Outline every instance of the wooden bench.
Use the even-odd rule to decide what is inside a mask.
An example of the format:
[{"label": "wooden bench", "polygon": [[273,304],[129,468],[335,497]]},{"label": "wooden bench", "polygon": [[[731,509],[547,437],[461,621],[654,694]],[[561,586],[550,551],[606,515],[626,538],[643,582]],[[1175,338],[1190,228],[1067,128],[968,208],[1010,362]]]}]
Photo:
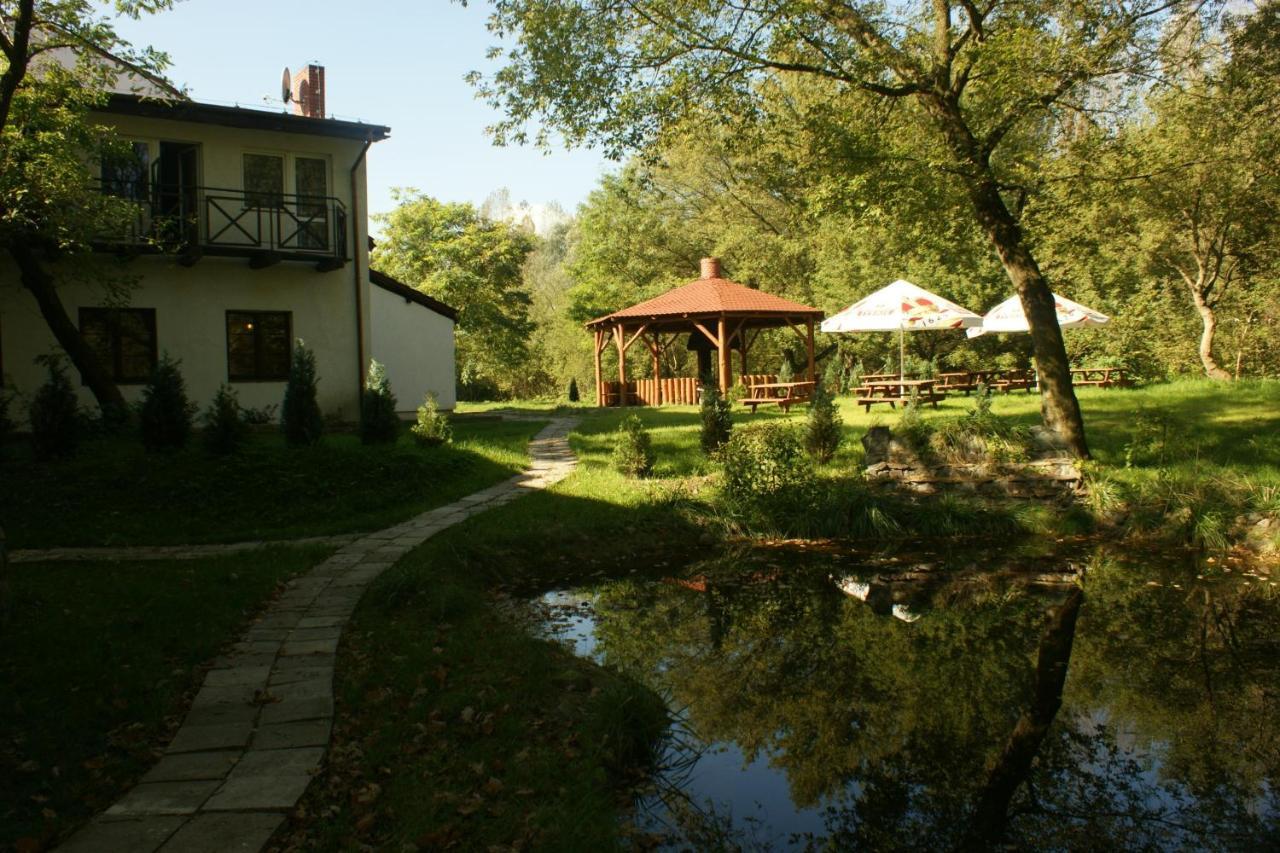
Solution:
[{"label": "wooden bench", "polygon": [[[885,380],[869,381],[855,390],[856,404],[863,406],[865,411],[869,412],[872,405],[887,403],[895,410],[898,403],[906,404],[914,401],[919,404],[931,403],[936,410],[938,402],[946,398],[946,394],[935,389],[936,380],[894,380]],[[907,392],[915,390],[914,395]]]},{"label": "wooden bench", "polygon": [[1078,386],[1092,386],[1105,388],[1114,386],[1127,387],[1133,383],[1125,376],[1126,368],[1108,368],[1080,368],[1072,369],[1073,385]]},{"label": "wooden bench", "polygon": [[792,405],[811,402],[815,382],[803,381],[784,383],[774,382],[748,384],[748,396],[740,400],[743,405],[749,407],[754,415],[760,405],[775,405],[787,413]]},{"label": "wooden bench", "polygon": [[1007,393],[1014,390],[1026,390],[1029,394],[1037,382],[1037,377],[1032,372],[1016,370],[1001,371],[998,375],[993,376],[989,384],[992,389]]},{"label": "wooden bench", "polygon": [[973,372],[966,371],[940,373],[937,375],[938,383],[935,387],[944,392],[961,391],[968,395],[977,388],[980,381]]}]

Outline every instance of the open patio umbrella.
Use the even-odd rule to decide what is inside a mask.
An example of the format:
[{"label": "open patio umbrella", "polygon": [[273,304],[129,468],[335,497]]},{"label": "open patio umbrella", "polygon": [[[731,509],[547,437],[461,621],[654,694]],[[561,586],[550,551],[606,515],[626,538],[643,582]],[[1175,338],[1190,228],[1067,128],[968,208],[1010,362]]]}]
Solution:
[{"label": "open patio umbrella", "polygon": [[914,331],[970,328],[981,326],[984,318],[960,306],[905,280],[899,279],[853,304],[847,309],[821,322],[821,330],[826,333],[899,331],[900,340],[900,379],[904,378],[905,331]]},{"label": "open patio umbrella", "polygon": [[[1029,333],[1029,326],[1019,297],[1014,295],[989,311],[982,319],[981,327],[968,328],[967,334],[971,338],[987,333]],[[1062,329],[1101,325],[1109,322],[1110,318],[1106,315],[1054,293],[1053,295],[1058,323]]]}]

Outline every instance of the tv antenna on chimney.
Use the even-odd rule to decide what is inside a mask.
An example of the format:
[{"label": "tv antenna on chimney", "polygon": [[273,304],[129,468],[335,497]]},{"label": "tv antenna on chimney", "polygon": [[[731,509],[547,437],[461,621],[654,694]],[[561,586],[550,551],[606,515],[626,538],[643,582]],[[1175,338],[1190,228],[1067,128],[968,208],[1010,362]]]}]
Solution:
[{"label": "tv antenna on chimney", "polygon": [[292,94],[292,77],[289,68],[286,66],[283,71],[281,89],[281,99],[286,104],[290,103],[293,99]]}]

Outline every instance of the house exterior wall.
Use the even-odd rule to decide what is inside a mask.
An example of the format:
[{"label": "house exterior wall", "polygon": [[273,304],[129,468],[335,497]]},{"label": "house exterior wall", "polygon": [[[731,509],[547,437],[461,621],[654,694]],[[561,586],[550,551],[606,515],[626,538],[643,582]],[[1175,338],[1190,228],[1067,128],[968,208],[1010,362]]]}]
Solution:
[{"label": "house exterior wall", "polygon": [[[189,397],[203,408],[228,378],[226,311],[290,311],[292,336],[303,339],[317,356],[319,404],[324,412],[354,422],[358,385],[352,268],[318,274],[310,265],[282,263],[264,270],[251,270],[243,259],[207,258],[187,269],[168,257],[139,257],[122,268],[140,278],[129,299],[129,307],[155,309],[157,352],[180,360]],[[7,266],[0,289],[0,345],[6,388],[28,396],[46,380],[46,370],[33,362],[35,356],[60,350],[30,293],[14,284],[17,272]],[[257,408],[281,404],[284,381],[242,381],[233,383],[242,406]],[[104,290],[90,284],[61,285],[59,295],[72,321],[78,323],[79,308],[103,306]],[[142,385],[122,384],[120,389],[129,402],[140,400]],[[73,381],[85,406],[91,406],[95,400],[72,370]],[[26,411],[21,397],[18,412]],[[101,261],[116,266],[108,257]]]},{"label": "house exterior wall", "polygon": [[[122,264],[109,254],[95,254],[93,262],[113,274],[124,273],[138,279],[129,296],[128,307],[155,309],[157,350],[181,360],[190,398],[203,408],[228,376],[226,311],[265,310],[292,312],[292,337],[304,339],[317,355],[320,405],[326,413],[352,422],[358,415],[359,365],[369,359],[371,335],[364,163],[356,173],[356,202],[353,206],[351,169],[360,156],[363,141],[316,135],[224,127],[212,124],[100,113],[95,118],[114,127],[123,140],[148,142],[153,163],[162,141],[199,144],[198,185],[242,190],[244,153],[285,154],[285,194],[294,193],[293,156],[323,158],[328,164],[327,191],[344,205],[347,213],[346,266],[320,273],[313,262],[285,260],[262,269],[252,269],[247,258],[206,256],[187,268],[171,256],[142,255]],[[56,350],[55,340],[12,265],[0,260],[0,361],[6,389],[30,395],[44,380],[46,371],[32,362],[36,356]],[[71,321],[77,324],[79,308],[105,305],[107,289],[88,283],[67,283],[58,290]],[[231,382],[244,406],[258,408],[282,402],[284,381]],[[361,299],[360,323],[365,344],[363,355],[358,354],[356,298]],[[127,400],[139,399],[141,385],[121,385]],[[94,401],[87,389],[79,388],[86,406]],[[19,396],[16,414],[21,418],[26,408]]]},{"label": "house exterior wall", "polygon": [[373,334],[372,345],[373,357],[386,366],[391,387],[397,398],[397,409],[406,413],[414,412],[428,392],[435,392],[441,409],[453,409],[456,404],[454,354],[454,323],[448,317],[375,285],[370,290]]}]

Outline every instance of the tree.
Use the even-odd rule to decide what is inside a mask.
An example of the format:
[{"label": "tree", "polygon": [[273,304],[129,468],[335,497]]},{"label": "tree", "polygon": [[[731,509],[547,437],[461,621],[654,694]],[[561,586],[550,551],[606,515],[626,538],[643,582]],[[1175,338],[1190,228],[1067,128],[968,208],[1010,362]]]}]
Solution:
[{"label": "tree", "polygon": [[[554,130],[570,143],[599,142],[613,156],[648,144],[682,121],[722,122],[725,115],[748,115],[760,107],[762,92],[797,78],[836,88],[852,123],[896,123],[916,165],[963,188],[969,212],[985,233],[1019,295],[1031,325],[1031,341],[1040,372],[1043,420],[1081,457],[1089,453],[1050,290],[1021,225],[1022,208],[1063,119],[1088,109],[1088,98],[1113,83],[1156,71],[1160,27],[1173,3],[1138,0],[1102,5],[1026,0],[1009,3],[933,0],[927,10],[869,2],[773,0],[735,4],[641,0],[620,4],[583,0],[500,0],[490,23],[494,32],[515,34],[516,45],[505,52],[505,64],[489,80],[472,76],[492,103],[507,114],[494,130],[498,142],[529,140],[529,123],[541,120],[534,138],[545,143]],[[851,177],[865,170],[865,163],[848,156],[842,163]]]},{"label": "tree", "polygon": [[[89,120],[88,111],[105,101],[111,84],[123,72],[166,86],[158,75],[168,63],[165,55],[149,49],[135,50],[118,36],[97,5],[85,0],[20,0],[0,3],[0,248],[12,258],[23,286],[31,292],[47,325],[103,409],[123,409],[125,404],[119,390],[83,340],[58,296],[49,261],[86,254],[93,237],[109,232],[132,214],[128,203],[100,192],[92,183],[85,165],[116,146],[111,133]],[[173,0],[115,0],[115,10],[134,17],[172,7]],[[54,54],[75,56],[70,69],[52,59]]]},{"label": "tree", "polygon": [[371,258],[372,266],[458,308],[457,367],[464,386],[484,381],[499,386],[507,385],[528,360],[527,341],[534,328],[528,317],[530,298],[522,288],[522,266],[534,246],[534,237],[514,224],[487,220],[471,204],[442,202],[411,189],[394,193],[399,206],[390,213],[376,217],[385,231]]},{"label": "tree", "polygon": [[1233,375],[1219,364],[1213,347],[1219,323],[1218,310],[1227,298],[1272,264],[1280,209],[1280,136],[1274,119],[1280,106],[1280,79],[1259,61],[1280,49],[1280,3],[1271,2],[1236,33],[1234,56],[1222,67],[1197,76],[1184,87],[1154,101],[1153,120],[1133,129],[1131,136],[1138,178],[1132,194],[1144,240],[1144,256],[1157,274],[1172,275],[1189,295],[1202,324],[1198,352],[1204,371],[1211,379],[1228,380]]}]

